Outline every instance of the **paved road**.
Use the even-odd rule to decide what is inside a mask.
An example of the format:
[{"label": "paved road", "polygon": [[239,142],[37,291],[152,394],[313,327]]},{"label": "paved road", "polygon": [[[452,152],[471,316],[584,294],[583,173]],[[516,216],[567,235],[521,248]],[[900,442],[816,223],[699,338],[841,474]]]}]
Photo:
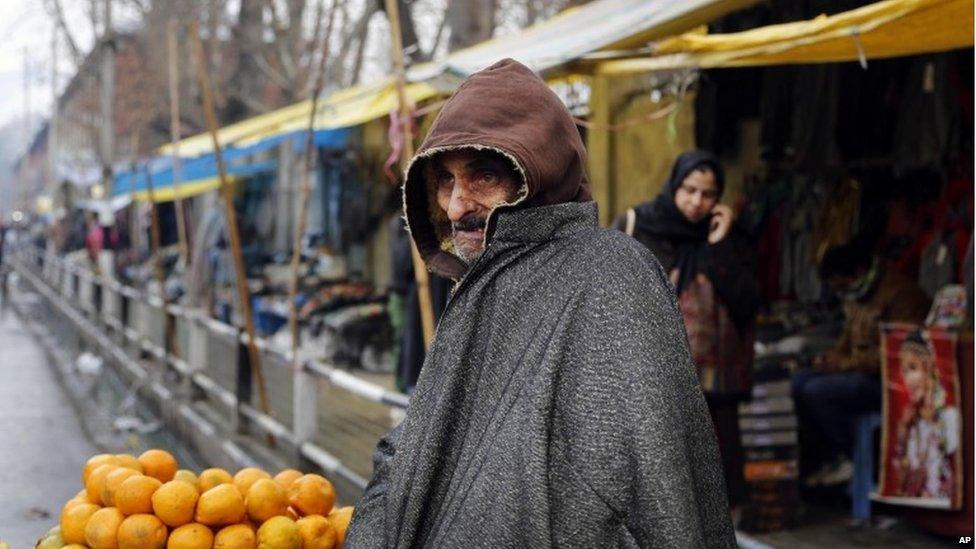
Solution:
[{"label": "paved road", "polygon": [[0,318],[0,539],[7,541],[13,549],[33,547],[35,539],[57,523],[61,505],[81,488],[80,473],[84,460],[98,452],[85,435],[73,409],[58,383],[44,353],[12,311],[8,311],[4,318]]}]

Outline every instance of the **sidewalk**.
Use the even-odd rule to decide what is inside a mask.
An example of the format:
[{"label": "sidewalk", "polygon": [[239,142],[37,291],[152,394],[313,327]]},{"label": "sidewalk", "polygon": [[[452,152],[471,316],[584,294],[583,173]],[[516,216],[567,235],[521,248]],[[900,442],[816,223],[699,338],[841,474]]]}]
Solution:
[{"label": "sidewalk", "polygon": [[47,530],[58,523],[61,505],[81,489],[81,468],[86,459],[98,452],[84,433],[73,409],[58,383],[44,353],[12,310],[7,310],[5,318],[0,318],[0,448],[0,538],[15,548],[29,548]]}]

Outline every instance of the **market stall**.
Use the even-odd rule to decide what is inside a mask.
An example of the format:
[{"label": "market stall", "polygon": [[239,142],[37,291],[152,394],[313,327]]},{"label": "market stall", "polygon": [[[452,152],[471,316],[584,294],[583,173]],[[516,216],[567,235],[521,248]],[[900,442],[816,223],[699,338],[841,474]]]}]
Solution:
[{"label": "market stall", "polygon": [[[849,479],[852,517],[866,520],[871,514],[869,496],[886,505],[873,509],[920,523],[943,536],[960,535],[972,529],[972,492],[972,456],[948,454],[944,474],[959,486],[937,492],[896,488],[883,472],[897,469],[894,442],[884,448],[874,440],[896,440],[900,423],[891,417],[904,411],[906,383],[884,352],[879,321],[892,320],[883,309],[864,325],[876,357],[860,360],[883,407],[850,415],[838,429],[850,429],[852,439],[846,468],[826,468],[826,478],[816,466],[826,458],[811,451],[824,443],[809,435],[817,430],[802,389],[805,378],[822,374],[824,357],[843,348],[852,328],[849,303],[825,287],[825,256],[834,248],[857,249],[866,257],[864,292],[851,301],[876,304],[882,277],[898,278],[926,301],[944,305],[946,292],[957,296],[966,275],[965,256],[972,248],[973,159],[972,84],[973,5],[971,1],[889,0],[804,21],[799,9],[782,6],[730,17],[722,24],[749,30],[732,33],[687,33],[652,44],[653,54],[612,60],[594,60],[593,79],[613,90],[613,82],[639,78],[655,82],[661,99],[690,79],[687,95],[671,94],[671,101],[688,97],[691,122],[682,127],[677,116],[670,124],[674,144],[689,140],[719,154],[728,169],[727,201],[736,206],[739,222],[753,234],[764,306],[756,327],[753,395],[739,407],[744,484],[728,480],[746,506],[745,527],[761,531],[795,527],[801,519],[802,501],[829,493],[823,485]],[[945,366],[942,393],[960,395],[971,389],[972,368],[959,341],[972,341],[972,310],[946,328],[935,328],[924,313],[911,315],[922,342],[959,367]],[[659,179],[647,181],[646,195],[630,197],[624,185],[602,175],[594,178],[596,195],[606,198],[608,221],[636,203],[652,197]],[[966,413],[947,440],[963,440],[957,447],[971,449],[971,424]],[[938,330],[949,330],[952,343],[939,344]],[[755,19],[794,22],[755,27]],[[966,400],[961,397],[945,397],[943,407]],[[668,166],[672,157],[665,146],[661,163]],[[892,302],[908,300],[902,292]]]}]

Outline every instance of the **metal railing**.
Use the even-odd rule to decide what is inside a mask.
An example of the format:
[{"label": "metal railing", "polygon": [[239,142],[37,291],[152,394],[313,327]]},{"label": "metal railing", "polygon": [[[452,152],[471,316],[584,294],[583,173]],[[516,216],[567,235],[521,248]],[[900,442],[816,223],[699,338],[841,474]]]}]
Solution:
[{"label": "metal railing", "polygon": [[[145,353],[174,372],[184,387],[191,387],[220,408],[241,433],[252,427],[272,437],[329,474],[337,475],[361,490],[367,485],[366,479],[314,440],[319,433],[319,381],[324,380],[349,394],[390,408],[406,409],[408,397],[364,380],[320,360],[302,360],[293,370],[290,350],[282,349],[263,338],[256,338],[265,377],[274,381],[268,384],[271,416],[254,407],[255,389],[251,381],[246,346],[249,336],[239,329],[178,305],[165,306],[160,298],[93,273],[56,255],[37,248],[22,248],[12,263],[32,286],[94,341],[134,379],[146,379],[149,374],[141,363],[130,356],[127,348]],[[151,389],[157,399],[174,398],[173,391],[156,382]],[[166,322],[172,322],[173,336],[170,343],[166,341]]]}]

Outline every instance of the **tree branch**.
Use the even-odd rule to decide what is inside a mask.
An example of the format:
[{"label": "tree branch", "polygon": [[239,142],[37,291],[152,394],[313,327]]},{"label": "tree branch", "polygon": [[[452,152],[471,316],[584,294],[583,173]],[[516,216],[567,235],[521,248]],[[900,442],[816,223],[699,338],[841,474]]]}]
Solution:
[{"label": "tree branch", "polygon": [[285,75],[275,69],[266,57],[266,53],[260,52],[253,56],[256,64],[261,70],[267,76],[273,80],[275,84],[284,89],[291,89],[293,82]]},{"label": "tree branch", "polygon": [[55,19],[57,27],[61,30],[69,49],[73,63],[77,67],[82,61],[82,55],[72,34],[66,23],[60,0],[47,0],[46,4],[53,18]]},{"label": "tree branch", "polygon": [[365,3],[364,11],[355,23],[351,26],[341,42],[336,62],[332,66],[333,70],[329,73],[336,81],[341,80],[340,76],[345,67],[345,63],[354,40],[361,38],[359,50],[360,54],[358,58],[361,63],[363,45],[368,32],[369,22],[373,15],[380,11],[378,3],[370,1]]},{"label": "tree branch", "polygon": [[264,112],[267,110],[265,105],[261,101],[253,99],[253,98],[245,94],[240,94],[235,97],[247,106],[247,108],[255,112]]},{"label": "tree branch", "polygon": [[433,58],[439,46],[448,22],[448,10],[445,9],[437,29],[435,36],[426,56],[429,59]]},{"label": "tree branch", "polygon": [[151,0],[124,0],[124,4],[130,5],[137,9],[140,13],[143,18],[149,13],[152,7]]}]

